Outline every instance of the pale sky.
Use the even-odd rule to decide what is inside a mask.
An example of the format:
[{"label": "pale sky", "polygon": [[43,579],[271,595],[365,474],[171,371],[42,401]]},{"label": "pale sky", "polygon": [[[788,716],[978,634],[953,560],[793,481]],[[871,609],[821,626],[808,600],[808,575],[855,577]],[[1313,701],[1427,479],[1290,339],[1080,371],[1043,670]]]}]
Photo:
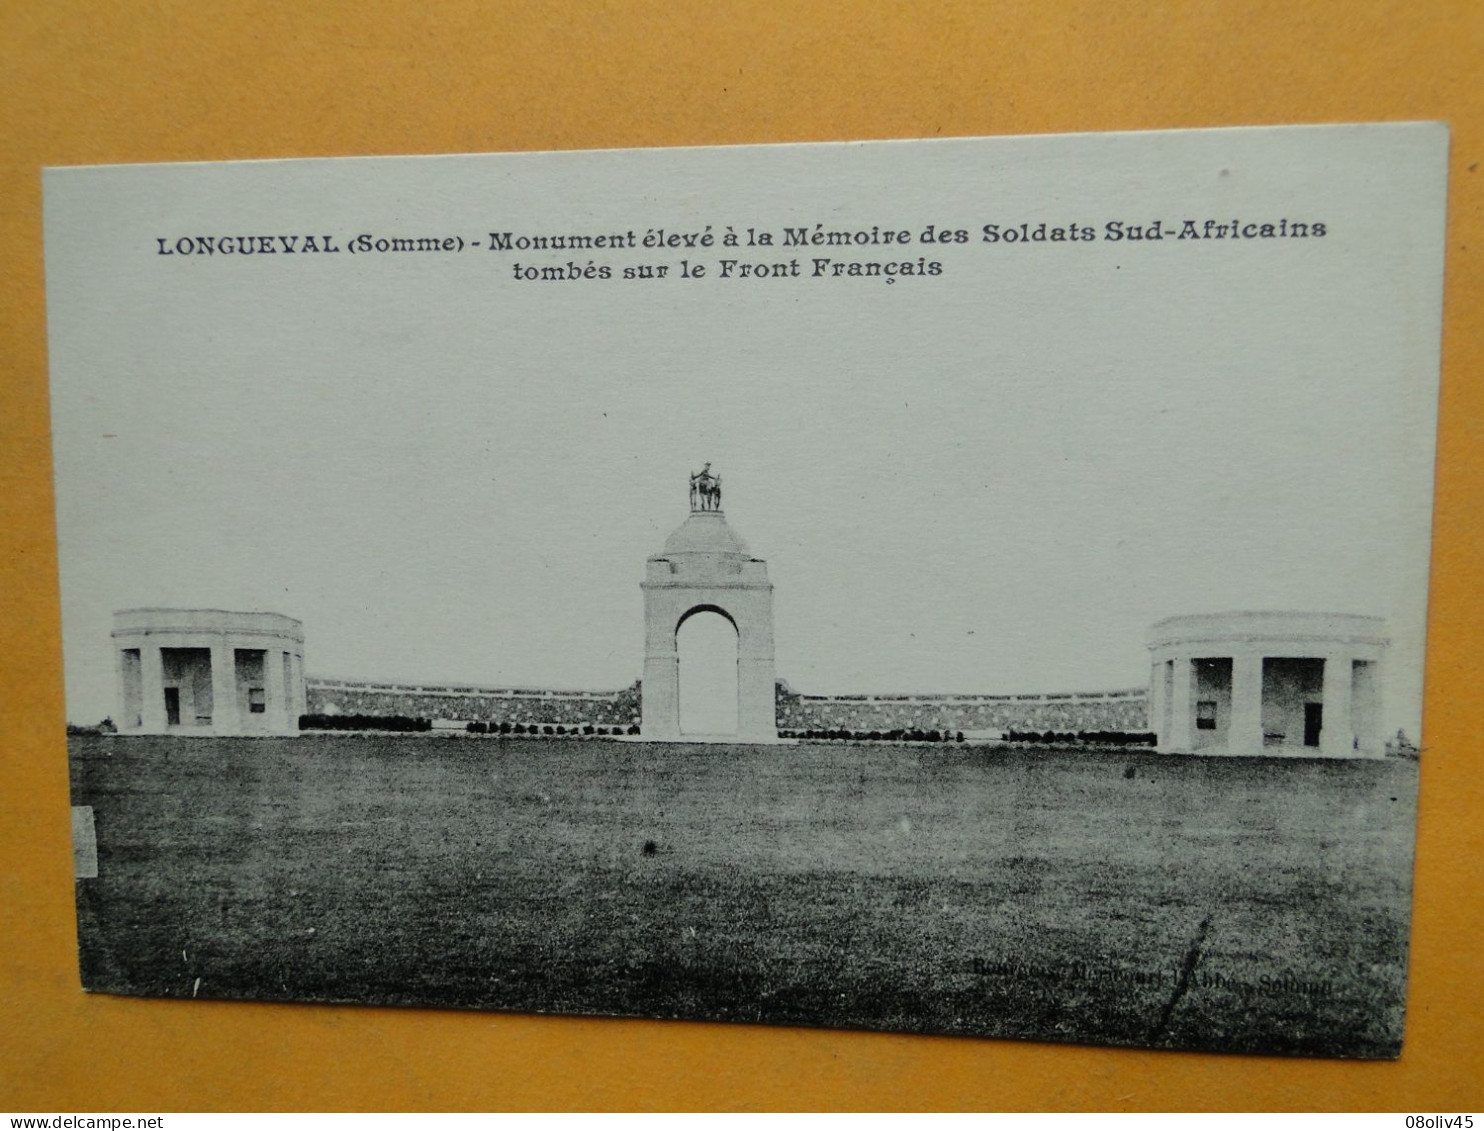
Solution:
[{"label": "pale sky", "polygon": [[[1444,135],[1434,126],[1173,135],[115,168],[47,174],[47,260],[68,718],[91,722],[115,711],[109,632],[113,609],[149,605],[275,610],[304,620],[311,676],[602,689],[629,685],[642,671],[642,565],[687,514],[686,476],[708,459],[725,478],[725,513],[775,582],[777,673],[802,692],[1099,690],[1145,684],[1147,626],[1169,614],[1245,609],[1329,610],[1387,616],[1394,642],[1386,699],[1389,723],[1417,733],[1437,387]],[[733,251],[188,258],[156,255],[156,236],[269,233],[420,235],[762,227],[965,227],[974,242],[950,248],[754,249],[748,258],[939,259],[945,273],[926,279],[517,282],[511,263],[718,261]],[[1325,220],[1322,239],[991,246],[977,242],[981,224],[1232,217]]]}]

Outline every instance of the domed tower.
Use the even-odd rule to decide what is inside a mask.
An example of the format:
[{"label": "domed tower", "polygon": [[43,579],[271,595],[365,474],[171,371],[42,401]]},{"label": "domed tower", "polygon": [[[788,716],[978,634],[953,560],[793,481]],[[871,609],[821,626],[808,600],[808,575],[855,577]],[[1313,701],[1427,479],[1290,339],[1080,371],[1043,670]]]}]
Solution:
[{"label": "domed tower", "polygon": [[730,621],[738,636],[737,741],[776,742],[776,722],[772,590],[764,560],[753,557],[745,543],[728,525],[721,507],[721,481],[707,466],[691,478],[691,512],[685,521],[667,538],[663,550],[647,559],[644,593],[646,645],[641,712],[643,738],[657,740],[681,740],[677,638],[681,626],[695,613],[716,612]]}]

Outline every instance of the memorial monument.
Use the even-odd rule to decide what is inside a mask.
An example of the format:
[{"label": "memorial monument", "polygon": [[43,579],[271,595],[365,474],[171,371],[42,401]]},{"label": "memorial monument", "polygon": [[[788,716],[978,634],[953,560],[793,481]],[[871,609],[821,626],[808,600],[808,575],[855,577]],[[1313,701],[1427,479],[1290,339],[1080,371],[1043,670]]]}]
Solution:
[{"label": "memorial monument", "polygon": [[[722,482],[709,463],[689,477],[690,515],[667,539],[662,551],[648,559],[642,589],[644,595],[645,635],[641,732],[645,739],[670,741],[715,738],[747,742],[777,741],[772,590],[764,560],[752,556],[744,541],[729,527],[721,507]],[[737,634],[737,732],[729,735],[684,735],[680,719],[681,670],[676,638],[681,627],[693,614],[715,612],[730,622]]]}]

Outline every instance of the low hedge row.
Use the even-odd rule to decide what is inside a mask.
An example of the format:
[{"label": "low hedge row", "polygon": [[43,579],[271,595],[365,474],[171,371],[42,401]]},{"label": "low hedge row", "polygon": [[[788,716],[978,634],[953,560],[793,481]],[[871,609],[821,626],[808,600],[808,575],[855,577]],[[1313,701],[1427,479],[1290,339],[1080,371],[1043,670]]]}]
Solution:
[{"label": "low hedge row", "polygon": [[359,731],[364,730],[375,730],[399,732],[425,732],[431,730],[431,720],[398,715],[379,716],[375,715],[343,714],[332,715],[316,714],[300,715],[299,724],[300,729]]},{"label": "low hedge row", "polygon": [[469,733],[524,736],[534,735],[558,737],[577,737],[638,735],[641,731],[636,724],[626,728],[618,725],[613,726],[541,724],[521,724],[486,722],[468,723],[466,729]]},{"label": "low hedge row", "polygon": [[965,734],[960,731],[951,731],[907,729],[860,731],[844,729],[804,729],[800,730],[779,730],[779,737],[815,741],[841,740],[861,742],[872,741],[905,742],[965,742]]},{"label": "low hedge row", "polygon": [[1035,744],[1073,745],[1078,744],[1138,746],[1154,746],[1157,740],[1155,734],[1144,732],[1098,731],[1060,732],[1021,732],[1012,730],[1005,733],[1005,741]]}]

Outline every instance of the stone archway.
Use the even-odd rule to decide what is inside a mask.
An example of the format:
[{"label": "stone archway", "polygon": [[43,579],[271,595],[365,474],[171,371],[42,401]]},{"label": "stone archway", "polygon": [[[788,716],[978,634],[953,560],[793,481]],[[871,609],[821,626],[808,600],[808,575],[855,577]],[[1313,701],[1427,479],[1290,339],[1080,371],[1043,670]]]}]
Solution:
[{"label": "stone archway", "polygon": [[719,612],[731,622],[737,633],[737,729],[734,741],[755,742],[777,741],[776,720],[772,591],[764,560],[752,557],[745,544],[727,524],[721,510],[693,509],[687,521],[667,538],[664,550],[648,559],[643,589],[645,610],[646,644],[641,709],[643,737],[667,742],[681,739],[677,634],[686,619],[699,612]]}]

